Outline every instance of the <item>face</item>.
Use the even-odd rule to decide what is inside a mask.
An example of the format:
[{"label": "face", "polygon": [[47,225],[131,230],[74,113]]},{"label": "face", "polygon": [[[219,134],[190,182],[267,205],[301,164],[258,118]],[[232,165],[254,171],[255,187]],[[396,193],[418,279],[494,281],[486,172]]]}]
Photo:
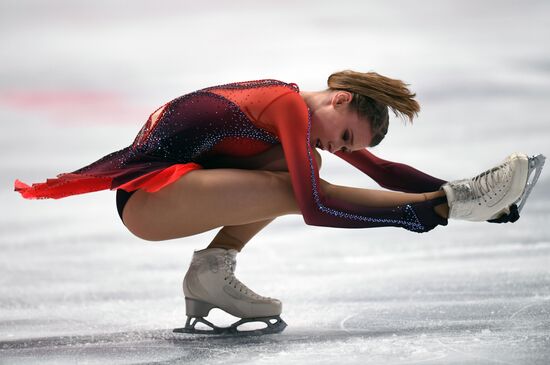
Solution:
[{"label": "face", "polygon": [[357,112],[350,110],[349,105],[352,97],[351,93],[344,91],[336,91],[330,93],[327,98],[327,102],[315,110],[311,110],[312,116],[312,123],[310,139],[312,147],[316,147],[333,153],[338,151],[349,152],[364,149],[370,145],[371,137],[371,130],[369,121],[359,117]]}]

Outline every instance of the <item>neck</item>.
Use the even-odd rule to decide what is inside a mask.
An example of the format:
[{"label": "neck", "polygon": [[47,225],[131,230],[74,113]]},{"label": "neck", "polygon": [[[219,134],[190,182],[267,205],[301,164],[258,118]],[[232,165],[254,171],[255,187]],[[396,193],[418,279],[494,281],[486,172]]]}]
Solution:
[{"label": "neck", "polygon": [[312,92],[304,91],[300,91],[300,95],[310,110],[314,111],[316,110],[324,104],[325,104],[327,100],[328,92],[326,91],[316,91]]}]

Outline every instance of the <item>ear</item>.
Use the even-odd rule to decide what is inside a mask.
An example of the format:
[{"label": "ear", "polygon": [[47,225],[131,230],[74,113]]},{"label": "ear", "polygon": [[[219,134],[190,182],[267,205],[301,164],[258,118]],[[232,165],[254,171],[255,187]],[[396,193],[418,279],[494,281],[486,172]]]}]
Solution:
[{"label": "ear", "polygon": [[351,101],[353,97],[353,96],[350,92],[342,90],[338,90],[333,96],[332,102],[335,108],[338,107],[346,107]]}]

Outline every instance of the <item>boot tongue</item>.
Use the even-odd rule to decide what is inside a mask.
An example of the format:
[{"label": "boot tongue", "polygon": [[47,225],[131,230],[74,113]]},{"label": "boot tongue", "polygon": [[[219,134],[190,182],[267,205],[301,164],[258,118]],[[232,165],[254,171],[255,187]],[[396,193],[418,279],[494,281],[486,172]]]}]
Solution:
[{"label": "boot tongue", "polygon": [[227,254],[233,257],[234,258],[235,258],[238,252],[237,250],[233,249],[228,249],[227,252]]},{"label": "boot tongue", "polygon": [[[225,253],[225,254],[223,258],[225,267],[226,267],[226,271],[232,274],[235,272],[236,266],[236,259],[235,255],[236,251],[234,250],[230,250]],[[234,253],[233,253],[229,251],[234,251]]]},{"label": "boot tongue", "polygon": [[231,262],[232,268],[233,266],[233,272],[236,268],[236,255],[239,252],[233,249],[229,249],[228,251],[227,249],[226,255]]}]

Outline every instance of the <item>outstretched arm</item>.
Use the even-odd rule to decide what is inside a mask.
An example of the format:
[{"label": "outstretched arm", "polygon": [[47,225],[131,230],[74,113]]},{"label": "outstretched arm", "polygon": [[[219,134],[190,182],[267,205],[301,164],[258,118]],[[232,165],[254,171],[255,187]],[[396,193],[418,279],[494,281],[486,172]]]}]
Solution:
[{"label": "outstretched arm", "polygon": [[377,157],[366,149],[347,153],[340,151],[333,153],[354,166],[372,178],[381,186],[391,190],[412,193],[419,193],[437,191],[446,181],[431,176],[405,164],[388,161]]},{"label": "outstretched arm", "polygon": [[310,141],[311,122],[307,107],[299,95],[293,91],[278,96],[258,117],[262,123],[274,127],[281,142],[289,170],[295,196],[305,222],[310,225],[355,228],[390,226],[402,227],[412,231],[423,232],[430,230],[439,224],[446,224],[446,220],[438,216],[434,211],[434,202],[430,201],[391,207],[371,207],[348,200],[341,199],[328,195],[324,192],[320,183],[317,166]]}]

